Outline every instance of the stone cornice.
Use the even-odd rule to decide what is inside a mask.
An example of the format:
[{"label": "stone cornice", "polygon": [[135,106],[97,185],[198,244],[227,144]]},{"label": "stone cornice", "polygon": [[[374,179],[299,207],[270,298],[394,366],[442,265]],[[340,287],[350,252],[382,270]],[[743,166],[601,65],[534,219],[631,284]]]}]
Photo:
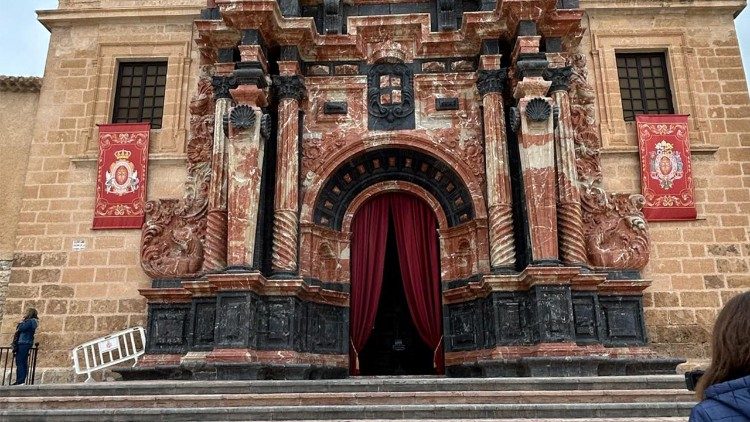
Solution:
[{"label": "stone cornice", "polygon": [[0,75],[0,92],[36,93],[37,93],[41,90],[43,79],[39,77],[4,76]]},{"label": "stone cornice", "polygon": [[589,11],[602,11],[606,10],[619,11],[631,11],[637,13],[645,13],[652,14],[656,12],[669,14],[677,10],[687,11],[695,10],[704,13],[708,10],[736,12],[742,10],[746,4],[746,0],[692,0],[688,3],[681,0],[665,0],[661,1],[649,0],[580,0],[580,8]]},{"label": "stone cornice", "polygon": [[[495,38],[511,38],[519,19],[538,19],[544,36],[569,37],[568,43],[576,44],[582,32],[580,25],[581,10],[555,10],[555,1],[543,0],[507,0],[500,2],[495,10],[464,13],[461,27],[457,31],[443,32],[430,32],[430,15],[424,14],[374,16],[353,16],[347,18],[347,35],[321,35],[317,33],[313,19],[308,17],[289,18],[283,17],[275,0],[216,0],[224,20],[198,20],[196,24],[199,32],[199,46],[215,46],[220,43],[213,39],[217,36],[227,38],[227,32],[237,31],[226,27],[258,29],[270,45],[296,45],[303,59],[319,61],[334,60],[367,60],[382,41],[382,34],[390,32],[400,34],[399,39],[413,40],[413,48],[407,48],[414,56],[404,57],[407,62],[417,58],[429,58],[461,55],[470,56],[480,53],[481,40]],[[535,11],[535,16],[524,16],[530,11]]]},{"label": "stone cornice", "polygon": [[57,26],[86,23],[95,24],[121,22],[139,22],[144,20],[172,18],[182,20],[189,23],[200,17],[200,7],[192,6],[173,6],[171,7],[145,7],[135,8],[131,7],[117,8],[87,8],[75,9],[43,10],[37,11],[38,19],[48,30]]}]

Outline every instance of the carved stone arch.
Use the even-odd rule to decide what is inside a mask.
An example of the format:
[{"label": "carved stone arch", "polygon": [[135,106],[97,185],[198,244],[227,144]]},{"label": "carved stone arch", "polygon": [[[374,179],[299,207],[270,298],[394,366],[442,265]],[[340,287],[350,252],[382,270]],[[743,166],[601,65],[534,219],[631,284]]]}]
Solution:
[{"label": "carved stone arch", "polygon": [[431,194],[423,188],[413,183],[402,181],[386,181],[372,185],[359,194],[351,203],[344,216],[341,229],[342,233],[349,233],[351,229],[351,223],[359,208],[372,198],[379,195],[395,192],[406,192],[418,197],[424,201],[435,213],[437,221],[438,229],[446,229],[448,226],[448,221],[444,212],[440,205],[439,201]]},{"label": "carved stone arch", "polygon": [[418,186],[431,194],[438,202],[446,218],[448,227],[452,227],[475,219],[476,215],[473,200],[468,188],[458,174],[444,162],[431,155],[417,150],[390,147],[366,151],[351,158],[333,171],[319,191],[313,206],[313,223],[338,231],[341,231],[343,221],[350,204],[365,190],[375,184],[388,181],[404,181]]},{"label": "carved stone arch", "polygon": [[375,149],[390,148],[421,152],[432,157],[451,169],[469,191],[476,219],[485,219],[488,215],[484,195],[482,178],[476,176],[474,170],[468,162],[462,159],[461,154],[442,144],[436,146],[435,141],[412,134],[402,133],[379,133],[365,138],[358,142],[350,142],[330,151],[329,156],[314,170],[309,170],[303,176],[303,198],[300,219],[302,223],[319,223],[314,218],[315,205],[325,184],[329,182],[333,174],[342,166],[351,161],[355,157]]}]

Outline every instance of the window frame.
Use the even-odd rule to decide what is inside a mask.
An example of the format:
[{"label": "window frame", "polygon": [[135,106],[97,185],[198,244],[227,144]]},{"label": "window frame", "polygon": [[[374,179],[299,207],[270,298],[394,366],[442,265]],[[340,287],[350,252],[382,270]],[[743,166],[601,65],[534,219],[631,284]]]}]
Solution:
[{"label": "window frame", "polygon": [[[668,53],[661,51],[617,51],[615,54],[615,63],[623,117],[624,122],[634,122],[637,114],[675,114],[675,104],[670,76],[668,60]],[[656,79],[653,75],[648,77],[644,77],[643,71],[646,67],[642,65],[641,59],[646,58],[650,60],[657,56],[661,61],[661,66],[658,66],[662,72],[661,79],[664,81],[665,97],[650,98],[657,101],[666,99],[668,107],[667,111],[661,111],[658,105],[655,111],[650,110],[647,102],[649,99],[646,94],[646,90],[651,89],[659,89],[655,87],[649,88],[645,87],[645,78]],[[621,68],[619,64],[620,59],[626,60],[632,58],[636,59],[637,79],[629,76],[622,78],[618,75],[623,68],[627,74],[628,66]],[[623,87],[621,82],[623,78],[632,81],[637,80],[640,93],[640,99],[627,98],[623,98],[622,93],[623,90],[632,90],[633,88],[630,82],[628,87]],[[640,108],[625,108],[625,101],[630,101],[631,106],[636,102],[640,101]],[[628,112],[632,113],[632,117],[625,116]],[[653,69],[658,67],[651,65],[649,68]]]},{"label": "window frame", "polygon": [[[112,108],[111,123],[126,123],[149,122],[152,129],[159,130],[164,127],[164,115],[169,67],[169,61],[166,59],[157,59],[153,60],[117,60],[117,73],[115,78],[114,91],[114,100]],[[135,121],[128,117],[124,119],[118,118],[118,112],[123,109],[120,105],[121,96],[122,82],[125,67],[131,67],[134,69],[140,65],[142,68],[141,81],[139,85],[135,85],[131,84],[128,88],[141,87],[141,92],[138,98],[138,115]],[[144,103],[147,97],[154,99],[151,109],[157,108],[155,105],[157,97],[162,99],[161,109],[161,114],[157,116],[152,113],[151,118],[144,118]],[[149,66],[157,66],[156,76],[157,82],[160,75],[164,77],[164,84],[146,85],[146,78],[149,76],[147,70]],[[160,86],[163,91],[161,95],[155,95],[149,96],[145,95],[145,89],[152,86],[156,91]],[[158,72],[162,66],[164,70],[163,75]],[[154,125],[154,119],[158,119],[159,123]],[[135,98],[131,96],[127,98]]]}]

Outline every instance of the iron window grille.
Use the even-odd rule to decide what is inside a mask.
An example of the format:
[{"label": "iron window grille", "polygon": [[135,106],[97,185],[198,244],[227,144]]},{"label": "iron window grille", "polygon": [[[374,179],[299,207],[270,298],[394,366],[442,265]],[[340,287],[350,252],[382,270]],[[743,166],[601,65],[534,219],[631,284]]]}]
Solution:
[{"label": "iron window grille", "polygon": [[159,62],[120,62],[119,67],[113,115],[113,123],[127,123],[150,122],[153,129],[161,129],[162,121],[167,70],[167,61]]},{"label": "iron window grille", "polygon": [[621,99],[622,99],[623,115],[625,121],[634,121],[637,114],[673,114],[674,111],[666,64],[665,53],[618,53],[616,58]]}]

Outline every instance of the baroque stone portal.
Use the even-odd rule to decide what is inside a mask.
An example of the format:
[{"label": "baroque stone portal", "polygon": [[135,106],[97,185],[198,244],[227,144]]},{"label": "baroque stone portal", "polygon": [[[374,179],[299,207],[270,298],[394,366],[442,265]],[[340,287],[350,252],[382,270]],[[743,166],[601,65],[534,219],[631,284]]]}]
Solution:
[{"label": "baroque stone portal", "polygon": [[599,131],[585,54],[577,50],[583,30],[578,2],[541,0],[394,2],[374,5],[370,1],[215,0],[195,23],[202,65],[191,107],[185,197],[148,202],[142,241],[142,266],[154,283],[140,293],[149,300],[148,354],[135,369],[122,372],[130,378],[161,376],[204,379],[345,377],[351,371],[349,326],[351,219],[368,198],[388,192],[407,192],[420,198],[435,211],[439,235],[445,372],[452,376],[492,376],[629,374],[671,370],[678,361],[656,358],[647,347],[641,292],[650,284],[638,274],[649,259],[649,241],[640,195],[621,195],[603,191]]}]

